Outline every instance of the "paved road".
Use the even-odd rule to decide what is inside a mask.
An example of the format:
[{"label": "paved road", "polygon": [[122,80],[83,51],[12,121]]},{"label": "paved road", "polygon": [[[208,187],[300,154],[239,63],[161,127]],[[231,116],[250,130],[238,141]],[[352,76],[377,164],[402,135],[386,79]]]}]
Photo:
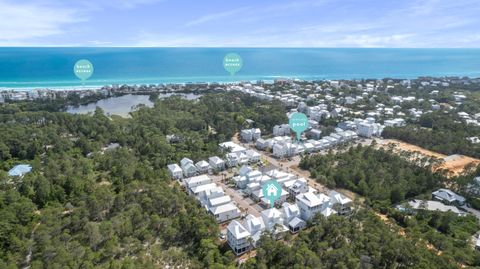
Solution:
[{"label": "paved road", "polygon": [[472,208],[470,208],[466,206],[464,206],[460,207],[473,215],[479,220],[480,220],[480,211]]},{"label": "paved road", "polygon": [[[239,208],[241,211],[255,216],[258,217],[260,216],[260,212],[258,207],[257,207],[255,203],[252,203],[251,199],[246,199],[248,198],[243,197],[242,193],[226,185],[222,180],[223,176],[221,174],[219,175],[212,175],[211,177],[213,181],[217,184],[224,190],[226,194],[230,196],[234,202]],[[225,178],[229,178],[233,176],[234,175],[230,173],[225,176]]]}]

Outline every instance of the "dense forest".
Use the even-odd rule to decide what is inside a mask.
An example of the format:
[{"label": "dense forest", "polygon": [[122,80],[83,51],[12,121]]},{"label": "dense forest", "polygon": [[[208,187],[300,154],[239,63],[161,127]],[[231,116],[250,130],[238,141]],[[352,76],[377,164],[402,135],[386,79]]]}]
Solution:
[{"label": "dense forest", "polygon": [[[156,101],[154,108],[140,106],[129,118],[107,117],[100,108],[90,115],[73,115],[58,111],[59,107],[27,102],[2,104],[0,111],[0,268],[14,269],[29,266],[33,269],[66,268],[106,268],[110,269],[151,268],[236,268],[235,258],[227,245],[218,240],[219,226],[202,208],[166,175],[165,166],[187,156],[195,161],[219,154],[217,144],[226,140],[246,125],[246,119],[252,119],[265,134],[271,132],[273,125],[286,122],[285,108],[279,103],[264,102],[238,93],[206,94],[198,100],[187,100],[177,97]],[[287,235],[286,240],[274,241],[267,234],[261,239],[256,257],[243,264],[243,268],[456,268],[458,263],[478,265],[478,257],[462,247],[455,253],[449,246],[450,242],[456,246],[462,242],[447,240],[443,256],[418,245],[425,241],[423,233],[406,237],[397,233],[401,226],[393,226],[383,222],[369,209],[362,209],[349,218],[334,217],[327,219],[318,216],[305,231],[296,236]],[[357,165],[360,172],[370,161],[376,169],[365,173],[365,196],[372,200],[392,202],[391,198],[403,199],[437,186],[438,179],[404,164],[395,158],[387,159],[395,165],[377,164],[378,160],[387,158],[369,148],[358,148],[351,151],[350,163],[366,161]],[[426,230],[442,239],[468,235],[476,226],[470,222],[467,228],[455,218],[411,222],[394,212],[388,212],[392,219],[404,220],[412,230]],[[319,180],[334,179],[329,184],[357,187],[356,183],[344,181],[349,174],[336,176],[334,170],[325,178],[321,175],[328,170],[314,168],[342,162],[331,154],[324,161],[304,160],[301,165],[310,167]],[[33,166],[32,172],[21,178],[8,178],[6,171],[18,163],[27,163]],[[370,182],[371,172],[387,179],[380,190],[375,185],[379,178]],[[392,173],[408,178],[406,182],[389,178]],[[112,150],[104,148],[111,143],[117,143],[121,146]],[[179,139],[168,141],[166,135],[174,135]],[[397,189],[401,196],[395,197],[393,189]]]},{"label": "dense forest", "polygon": [[[418,239],[402,236],[401,227],[387,225],[369,211],[361,210],[350,218],[344,218],[337,216],[332,216],[327,219],[320,215],[315,218],[315,226],[301,233],[292,244],[273,240],[268,237],[263,237],[257,250],[257,257],[244,264],[242,268],[334,268],[338,269],[357,268],[458,268],[457,264],[451,262],[452,256],[448,255],[438,255],[427,249],[424,242]],[[476,258],[468,260],[468,264],[480,264],[479,256],[471,254]],[[471,250],[469,255],[475,250]]]},{"label": "dense forest", "polygon": [[[163,268],[167,265],[195,268],[213,267],[217,264],[230,265],[234,260],[231,254],[218,247],[218,226],[212,218],[166,176],[165,166],[186,156],[197,161],[217,154],[217,144],[230,137],[245,125],[245,119],[252,119],[258,127],[267,132],[276,124],[286,121],[284,109],[279,103],[265,103],[241,94],[212,94],[203,96],[200,101],[190,101],[175,97],[156,102],[154,108],[140,107],[130,118],[108,117],[98,108],[93,115],[73,115],[61,112],[53,112],[57,106],[40,107],[35,103],[29,106],[27,102],[2,104],[0,118],[0,183],[0,268],[20,268],[28,264],[33,268]],[[5,172],[17,163],[30,163],[34,170],[22,178],[10,180]],[[119,143],[120,147],[113,150],[104,150],[109,143]],[[167,142],[166,135],[173,135],[181,138],[172,143]]]},{"label": "dense forest", "polygon": [[465,155],[476,158],[480,158],[480,144],[473,144],[466,138],[471,137],[480,136],[480,127],[469,125],[462,123],[453,115],[449,115],[441,113],[431,113],[422,116],[417,124],[410,124],[404,127],[398,128],[385,128],[382,135],[384,137],[397,139],[426,148],[430,150],[442,153],[446,155],[459,154]]},{"label": "dense forest", "polygon": [[[449,257],[448,260],[452,260],[459,264],[480,266],[480,255],[473,247],[472,239],[480,228],[476,218],[472,216],[461,217],[451,213],[430,212],[426,211],[411,215],[394,209],[392,205],[414,198],[431,199],[431,191],[442,186],[447,180],[441,173],[434,173],[427,163],[434,164],[431,159],[415,160],[422,163],[419,167],[417,163],[408,160],[409,156],[396,154],[390,149],[376,149],[375,145],[366,147],[360,145],[349,148],[347,151],[335,154],[307,156],[302,159],[300,166],[305,169],[309,169],[311,173],[318,181],[331,187],[346,188],[364,196],[366,208],[373,207],[375,211],[390,217],[386,222],[400,229],[400,233],[414,241],[415,245],[424,244],[431,250],[441,254],[442,258]],[[438,268],[436,267],[424,267],[417,264],[404,267],[408,268]],[[378,264],[372,268],[384,268]],[[448,179],[455,182],[455,177]],[[419,246],[418,251],[423,251]]]},{"label": "dense forest", "polygon": [[[391,205],[434,189],[440,186],[443,178],[441,174],[434,174],[427,168],[422,168],[400,156],[391,152],[391,150],[375,149],[374,146],[364,147],[359,144],[358,146],[349,148],[348,151],[339,154],[315,155],[304,157],[300,163],[301,168],[310,170],[312,176],[322,183],[332,188],[336,187],[348,189],[358,193],[366,198],[368,204],[374,204]],[[425,159],[425,164],[429,161]]]}]

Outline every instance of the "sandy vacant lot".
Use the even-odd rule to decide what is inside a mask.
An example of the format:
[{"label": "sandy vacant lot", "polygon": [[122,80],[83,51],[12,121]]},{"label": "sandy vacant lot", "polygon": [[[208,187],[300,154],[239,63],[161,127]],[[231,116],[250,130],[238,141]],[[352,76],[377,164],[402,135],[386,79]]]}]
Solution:
[{"label": "sandy vacant lot", "polygon": [[435,167],[435,170],[444,169],[448,171],[448,176],[455,176],[460,174],[464,172],[467,168],[476,166],[480,164],[480,160],[466,156],[462,155],[454,155],[448,156],[419,147],[411,144],[396,140],[392,139],[385,139],[378,142],[379,146],[383,147],[387,147],[390,145],[395,145],[395,148],[403,151],[407,151],[416,153],[427,157],[431,157],[443,160],[443,162]]}]

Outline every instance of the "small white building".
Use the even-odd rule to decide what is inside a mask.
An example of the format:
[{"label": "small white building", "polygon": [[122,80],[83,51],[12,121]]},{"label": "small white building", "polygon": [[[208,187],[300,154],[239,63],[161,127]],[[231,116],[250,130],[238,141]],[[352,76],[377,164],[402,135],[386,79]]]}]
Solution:
[{"label": "small white building", "polygon": [[329,196],[330,198],[330,202],[332,209],[336,211],[339,215],[347,215],[351,213],[353,205],[353,201],[347,197],[335,191],[331,191]]},{"label": "small white building", "polygon": [[216,156],[214,156],[209,158],[209,164],[212,169],[213,170],[218,172],[219,171],[224,171],[226,166],[225,161],[224,161],[220,158]]},{"label": "small white building", "polygon": [[256,163],[260,161],[261,155],[257,152],[254,150],[250,149],[245,152],[247,153],[245,153],[250,163]]},{"label": "small white building", "polygon": [[256,148],[260,150],[266,150],[267,146],[268,148],[268,143],[265,139],[259,138],[258,140],[257,138],[256,144]]},{"label": "small white building", "polygon": [[199,175],[201,176],[196,176],[184,179],[185,186],[190,189],[195,187],[207,184],[212,182],[212,180],[206,175]]},{"label": "small white building", "polygon": [[241,213],[237,206],[230,202],[231,203],[223,204],[219,205],[215,207],[211,207],[209,210],[210,212],[215,218],[218,223],[222,223],[227,221],[233,219],[240,217],[240,213]]},{"label": "small white building", "polygon": [[202,174],[204,173],[208,173],[210,169],[210,167],[209,163],[204,160],[198,161],[195,165],[197,169],[198,173]]},{"label": "small white building", "polygon": [[301,179],[297,179],[291,186],[287,188],[288,193],[293,197],[295,197],[300,194],[303,193],[309,192],[309,187],[306,180],[303,178],[299,178]]},{"label": "small white building", "polygon": [[176,164],[170,164],[166,167],[168,168],[168,172],[171,177],[175,179],[180,180],[183,178],[183,172],[181,168]]},{"label": "small white building", "polygon": [[300,210],[297,204],[295,204],[283,203],[282,207],[284,219],[284,224],[287,226],[291,233],[296,233],[300,231],[302,229],[306,227],[306,222],[303,220],[301,218]]}]

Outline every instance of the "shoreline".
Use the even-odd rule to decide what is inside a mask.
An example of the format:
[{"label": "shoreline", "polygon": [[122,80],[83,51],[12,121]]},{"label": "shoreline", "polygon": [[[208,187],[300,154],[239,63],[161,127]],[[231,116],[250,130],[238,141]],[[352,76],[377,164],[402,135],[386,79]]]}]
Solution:
[{"label": "shoreline", "polygon": [[191,85],[214,86],[216,85],[221,86],[236,85],[246,83],[257,84],[260,82],[267,84],[274,84],[277,80],[300,82],[313,82],[311,83],[329,81],[369,81],[390,79],[400,81],[407,80],[440,79],[459,79],[478,80],[480,77],[474,77],[458,75],[446,75],[442,76],[428,76],[408,77],[359,78],[324,78],[320,76],[268,76],[268,80],[261,77],[257,79],[220,80],[198,81],[194,82],[190,80],[181,81],[161,82],[152,83],[150,82],[124,83],[111,83],[87,85],[57,86],[31,87],[8,87],[0,86],[0,92],[33,92],[37,91],[54,92],[72,92],[95,91],[106,88],[139,87],[158,87],[181,86],[185,87]]}]

